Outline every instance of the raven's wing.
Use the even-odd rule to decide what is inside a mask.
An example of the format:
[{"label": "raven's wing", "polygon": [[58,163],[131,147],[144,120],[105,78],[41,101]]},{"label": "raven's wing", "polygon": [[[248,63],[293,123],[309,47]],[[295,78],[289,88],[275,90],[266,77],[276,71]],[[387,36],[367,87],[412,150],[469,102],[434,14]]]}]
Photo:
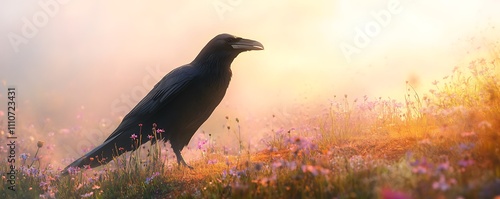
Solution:
[{"label": "raven's wing", "polygon": [[185,90],[196,75],[196,69],[189,65],[186,65],[175,69],[163,77],[143,99],[125,116],[120,124],[117,128],[105,141],[105,142],[118,136],[125,132],[132,127],[137,126],[140,121],[153,116],[160,110],[176,97],[177,95]]},{"label": "raven's wing", "polygon": [[[63,170],[63,174],[68,174],[68,168],[75,167],[81,167],[84,165],[90,165],[90,167],[94,167],[99,166],[110,160],[112,160],[114,155],[118,155],[126,151],[132,150],[131,146],[123,145],[126,150],[111,152],[115,149],[117,142],[122,142],[125,140],[130,139],[128,133],[142,121],[155,115],[162,107],[166,106],[181,93],[185,91],[197,74],[197,70],[190,65],[186,65],[173,70],[160,80],[148,94],[125,116],[123,120],[114,132],[99,146],[95,148],[69,165]],[[93,161],[88,158],[93,157],[99,158],[100,161]]]}]

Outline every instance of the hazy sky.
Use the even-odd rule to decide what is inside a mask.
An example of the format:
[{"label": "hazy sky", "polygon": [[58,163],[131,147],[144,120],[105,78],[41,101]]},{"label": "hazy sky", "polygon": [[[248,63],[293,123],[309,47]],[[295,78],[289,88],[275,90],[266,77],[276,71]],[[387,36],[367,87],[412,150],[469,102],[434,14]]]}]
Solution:
[{"label": "hazy sky", "polygon": [[[386,97],[401,99],[405,91],[405,81],[411,79],[414,86],[422,92],[427,90],[431,82],[451,73],[453,67],[465,64],[487,50],[498,40],[500,17],[500,2],[492,0],[473,1],[429,0],[371,1],[349,0],[327,1],[278,0],[272,1],[254,0],[158,1],[36,0],[0,1],[0,78],[4,85],[17,87],[21,110],[30,110],[25,114],[37,119],[50,118],[63,126],[70,126],[81,111],[96,121],[105,118],[118,118],[130,110],[163,75],[177,66],[190,62],[210,39],[220,33],[228,33],[260,41],[265,47],[264,51],[244,52],[232,63],[233,78],[225,99],[203,128],[212,129],[224,124],[224,114],[236,117],[267,117],[276,112],[284,111],[299,104],[315,103],[327,105],[331,96],[348,94],[352,99],[366,95],[373,98]],[[2,88],[0,102],[4,102],[6,88]]]}]

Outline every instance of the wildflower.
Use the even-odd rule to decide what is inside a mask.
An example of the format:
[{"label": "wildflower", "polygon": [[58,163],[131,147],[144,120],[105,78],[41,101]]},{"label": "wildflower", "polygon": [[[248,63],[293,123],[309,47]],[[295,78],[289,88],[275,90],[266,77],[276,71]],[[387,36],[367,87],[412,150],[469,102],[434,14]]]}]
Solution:
[{"label": "wildflower", "polygon": [[268,186],[272,184],[276,181],[277,177],[278,176],[274,175],[270,177],[265,177],[260,179],[254,180],[251,181],[254,183],[259,184],[263,186]]},{"label": "wildflower", "polygon": [[29,176],[33,175],[33,176],[39,173],[39,170],[34,167],[30,167],[27,169],[23,171]]},{"label": "wildflower", "polygon": [[69,167],[67,170],[70,175],[72,174],[76,174],[80,169],[79,167]]},{"label": "wildflower", "polygon": [[216,164],[217,162],[217,160],[215,159],[211,159],[213,160],[208,160],[207,164]]},{"label": "wildflower", "polygon": [[423,174],[427,173],[428,170],[430,166],[427,162],[426,159],[423,158],[422,160],[417,160],[409,164],[413,167],[411,172],[419,174]]},{"label": "wildflower", "polygon": [[458,165],[463,168],[467,167],[473,164],[474,164],[474,160],[469,156],[471,155],[466,155],[463,159],[458,162]]},{"label": "wildflower", "polygon": [[476,135],[477,134],[473,131],[469,132],[465,132],[461,133],[461,136],[464,137],[471,137]]},{"label": "wildflower", "polygon": [[21,159],[24,161],[29,157],[29,154],[25,153],[21,153],[23,154],[20,154]]},{"label": "wildflower", "polygon": [[356,169],[362,169],[364,167],[365,163],[365,161],[362,156],[358,155],[356,155],[349,158],[349,164],[351,168]]},{"label": "wildflower", "polygon": [[310,172],[312,174],[314,175],[312,176],[316,176],[318,175],[318,171],[314,166],[310,165],[302,165],[301,168],[303,173]]},{"label": "wildflower", "polygon": [[44,187],[50,184],[46,182],[41,181],[43,182],[40,182],[39,187]]},{"label": "wildflower", "polygon": [[293,170],[295,170],[297,167],[297,163],[294,161],[289,161],[291,162],[287,162],[286,167],[288,167],[288,169]]},{"label": "wildflower", "polygon": [[135,140],[139,137],[135,134],[132,134],[130,138],[133,140]]},{"label": "wildflower", "polygon": [[141,127],[144,125],[141,123],[139,123],[138,126]]},{"label": "wildflower", "polygon": [[145,182],[146,184],[150,184],[153,179],[149,177],[147,177]]},{"label": "wildflower", "polygon": [[83,184],[81,183],[74,189],[77,190],[78,190],[83,187]]},{"label": "wildflower", "polygon": [[456,184],[456,180],[454,179],[453,178],[448,181],[446,181],[446,179],[444,175],[440,175],[440,177],[439,181],[435,181],[432,186],[433,188],[434,189],[444,191],[448,190],[451,186],[451,185]]},{"label": "wildflower", "polygon": [[44,193],[39,195],[40,198],[45,198],[43,199],[48,198],[56,198],[55,195],[55,193],[51,190],[48,191]]},{"label": "wildflower", "polygon": [[304,173],[308,172],[312,174],[314,176],[316,176],[320,174],[325,175],[329,173],[331,171],[320,166],[306,165],[302,165],[301,168]]},{"label": "wildflower", "polygon": [[163,129],[157,129],[156,132],[159,133],[164,133],[166,131]]},{"label": "wildflower", "polygon": [[474,143],[464,144],[466,143],[463,143],[459,144],[459,149],[463,151],[467,151],[470,150],[475,146]]},{"label": "wildflower", "polygon": [[148,139],[151,139],[155,137],[152,135],[148,135]]},{"label": "wildflower", "polygon": [[304,138],[297,136],[296,136],[287,140],[287,143],[292,144],[291,149],[293,151],[296,153],[297,153],[300,151],[308,152],[311,150],[316,148],[316,146],[310,139]]},{"label": "wildflower", "polygon": [[38,149],[39,148],[43,147],[44,142],[42,141],[38,141],[37,144]]},{"label": "wildflower", "polygon": [[83,198],[87,198],[92,196],[93,194],[93,192],[90,192],[82,195],[79,195]]},{"label": "wildflower", "polygon": [[122,151],[125,149],[123,147],[119,147],[119,150]]},{"label": "wildflower", "polygon": [[224,170],[221,175],[221,178],[224,179],[227,177],[227,172],[228,171]]},{"label": "wildflower", "polygon": [[423,174],[427,173],[428,168],[424,167],[419,165],[419,166],[416,167],[412,169],[412,172],[415,173],[419,174]]},{"label": "wildflower", "polygon": [[437,168],[439,171],[445,171],[449,169],[450,167],[449,161],[447,160],[445,160],[445,161],[439,164]]},{"label": "wildflower", "polygon": [[206,138],[205,140],[202,140],[198,141],[198,149],[200,149],[201,150],[204,144],[205,145],[207,142]]},{"label": "wildflower", "polygon": [[276,162],[272,163],[272,168],[279,168],[283,166],[283,165],[282,161],[274,161]]},{"label": "wildflower", "polygon": [[226,158],[226,162],[225,162],[228,167],[231,163],[228,158],[227,156]]}]

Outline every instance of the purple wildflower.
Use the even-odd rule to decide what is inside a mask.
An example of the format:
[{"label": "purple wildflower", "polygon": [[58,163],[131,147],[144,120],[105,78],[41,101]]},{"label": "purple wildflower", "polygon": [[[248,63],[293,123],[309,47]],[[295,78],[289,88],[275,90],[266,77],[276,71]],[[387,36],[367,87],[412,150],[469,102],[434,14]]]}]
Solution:
[{"label": "purple wildflower", "polygon": [[474,164],[474,160],[469,156],[471,155],[466,155],[463,159],[458,162],[458,165],[463,168],[467,167],[473,164]]},{"label": "purple wildflower", "polygon": [[310,138],[305,138],[297,136],[290,138],[287,141],[288,144],[292,144],[291,145],[290,149],[296,153],[297,153],[300,151],[308,152],[311,150],[316,149],[316,145],[312,142]]},{"label": "purple wildflower", "polygon": [[139,137],[135,134],[132,134],[130,138],[133,140],[135,140]]},{"label": "purple wildflower", "polygon": [[413,167],[411,172],[419,174],[423,174],[427,173],[427,172],[430,167],[431,166],[427,163],[426,159],[422,158],[421,160],[417,160],[409,164]]},{"label": "purple wildflower", "polygon": [[24,161],[29,157],[29,154],[25,153],[21,153],[23,154],[20,154],[21,159]]},{"label": "purple wildflower", "polygon": [[158,172],[154,172],[156,173],[153,173],[151,177],[146,178],[146,179],[145,183],[148,184],[152,183],[151,182],[155,177],[160,175],[160,173]]},{"label": "purple wildflower", "polygon": [[451,186],[451,185],[456,184],[456,180],[454,179],[453,178],[447,181],[444,175],[440,175],[440,179],[439,180],[434,182],[432,186],[434,189],[444,191],[448,190]]},{"label": "purple wildflower", "polygon": [[463,143],[459,144],[459,146],[460,150],[465,151],[471,150],[475,146],[474,143],[464,144],[466,143]]},{"label": "purple wildflower", "polygon": [[440,171],[445,171],[449,169],[450,168],[450,164],[447,158],[448,157],[442,157],[443,161],[438,165],[437,170]]}]

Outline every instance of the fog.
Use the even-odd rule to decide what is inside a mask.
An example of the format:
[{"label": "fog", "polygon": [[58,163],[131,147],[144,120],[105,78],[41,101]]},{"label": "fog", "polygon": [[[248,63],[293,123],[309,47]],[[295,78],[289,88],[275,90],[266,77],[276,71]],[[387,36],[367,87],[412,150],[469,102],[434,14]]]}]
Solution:
[{"label": "fog", "polygon": [[[351,100],[361,97],[403,99],[405,91],[405,82],[409,81],[420,92],[426,92],[433,81],[449,74],[455,66],[463,65],[480,56],[488,55],[490,46],[498,41],[498,25],[500,21],[499,2],[492,0],[458,2],[449,0],[407,0],[355,1],[349,0],[307,2],[299,0],[251,1],[247,0],[171,1],[129,1],[27,0],[25,1],[0,1],[0,78],[2,82],[0,111],[6,112],[6,87],[15,87],[17,92],[18,124],[22,130],[18,131],[19,141],[34,142],[41,139],[53,144],[59,153],[56,158],[75,158],[80,155],[79,148],[100,144],[108,136],[120,120],[154,85],[161,77],[174,68],[190,62],[210,39],[220,33],[228,33],[260,41],[265,47],[265,51],[253,51],[240,54],[232,64],[233,77],[224,100],[201,129],[218,137],[232,136],[222,127],[227,124],[225,117],[240,118],[246,140],[256,133],[268,132],[285,124],[272,124],[272,115],[279,116],[285,121],[299,109],[310,117],[336,95],[348,95]],[[88,133],[87,140],[71,140],[66,131]]]}]

